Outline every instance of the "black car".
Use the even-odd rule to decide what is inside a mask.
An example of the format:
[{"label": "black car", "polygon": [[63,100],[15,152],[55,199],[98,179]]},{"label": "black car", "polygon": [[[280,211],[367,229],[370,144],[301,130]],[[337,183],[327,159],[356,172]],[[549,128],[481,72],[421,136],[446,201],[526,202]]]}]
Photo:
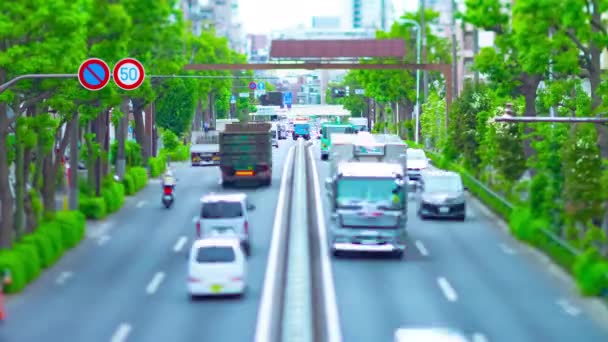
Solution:
[{"label": "black car", "polygon": [[421,175],[417,193],[417,213],[422,219],[433,218],[453,218],[465,221],[466,216],[466,206],[464,192],[465,188],[462,182],[461,176],[457,173],[449,171],[424,171]]}]

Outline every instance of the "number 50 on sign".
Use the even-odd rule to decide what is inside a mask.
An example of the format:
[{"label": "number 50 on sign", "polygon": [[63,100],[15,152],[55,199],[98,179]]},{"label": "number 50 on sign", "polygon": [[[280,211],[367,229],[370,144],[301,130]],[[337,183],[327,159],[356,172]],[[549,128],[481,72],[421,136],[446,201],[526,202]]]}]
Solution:
[{"label": "number 50 on sign", "polygon": [[145,71],[142,64],[137,60],[133,58],[126,58],[119,61],[115,66],[113,70],[113,74],[114,82],[121,88],[125,90],[133,90],[138,88],[143,82],[145,78]]}]

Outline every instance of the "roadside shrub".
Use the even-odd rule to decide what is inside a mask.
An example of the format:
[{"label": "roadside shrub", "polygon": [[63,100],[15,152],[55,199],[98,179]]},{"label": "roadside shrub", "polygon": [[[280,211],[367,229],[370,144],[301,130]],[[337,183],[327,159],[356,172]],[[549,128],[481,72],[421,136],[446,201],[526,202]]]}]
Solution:
[{"label": "roadside shrub", "polygon": [[190,159],[190,153],[189,146],[180,144],[172,150],[166,149],[167,150],[163,149],[162,148],[161,153],[167,156],[168,156],[170,161],[186,161]]},{"label": "roadside shrub", "polygon": [[156,157],[151,157],[148,159],[148,163],[150,172],[150,177],[155,178],[160,176],[165,171],[166,167],[166,155],[165,155],[161,153]]},{"label": "roadside shrub", "polygon": [[124,202],[125,191],[122,183],[119,183],[110,178],[111,179],[105,179],[104,182],[103,188],[101,193],[106,205],[106,210],[108,214],[113,213],[119,210],[122,206]]},{"label": "roadside shrub", "polygon": [[51,264],[57,261],[64,253],[63,238],[62,234],[61,227],[56,221],[48,221],[44,222],[39,226],[34,234],[42,234],[48,238],[53,249],[52,252]]},{"label": "roadside shrub", "polygon": [[27,268],[24,259],[21,254],[13,249],[8,250],[4,250],[0,251],[0,268],[7,269],[11,272],[12,283],[5,287],[5,292],[10,294],[19,292],[27,285],[28,281]]},{"label": "roadside shrub", "polygon": [[19,242],[14,244],[12,250],[18,254],[20,259],[23,263],[25,273],[25,282],[26,284],[37,278],[40,273],[41,265],[39,256],[36,247],[30,244]]},{"label": "roadside shrub", "polygon": [[46,235],[34,233],[33,234],[29,234],[23,237],[21,241],[24,244],[29,244],[35,247],[40,261],[40,268],[46,268],[53,264],[52,263],[54,258],[54,252],[52,243]]},{"label": "roadside shrub", "polygon": [[85,195],[81,193],[79,201],[79,209],[87,218],[92,219],[101,219],[108,215],[106,204],[103,197],[90,197]]},{"label": "roadside shrub", "polygon": [[[138,166],[142,166],[143,161],[141,153],[141,146],[137,142],[133,141],[125,141],[125,147],[126,167]],[[114,141],[110,147],[110,161],[112,165],[116,165],[116,159],[118,147],[118,142]]]},{"label": "roadside shrub", "polygon": [[131,195],[135,193],[135,186],[133,178],[131,174],[127,172],[124,176],[122,183],[124,187],[125,193],[125,195]]},{"label": "roadside shrub", "polygon": [[84,238],[86,222],[86,217],[82,212],[76,211],[60,211],[56,213],[55,220],[61,229],[63,241],[63,248],[66,249],[73,248]]},{"label": "roadside shrub", "polygon": [[170,130],[164,130],[161,137],[163,146],[166,150],[170,151],[174,151],[181,145],[178,137],[175,133]]},{"label": "roadside shrub", "polygon": [[575,276],[577,285],[583,295],[590,296],[597,296],[608,290],[608,262],[601,260],[601,257],[598,251],[593,246],[577,257],[572,270]]},{"label": "roadside shrub", "polygon": [[142,167],[132,167],[126,172],[132,177],[134,186],[134,192],[136,192],[140,190],[146,186],[148,179],[148,173],[146,169]]}]

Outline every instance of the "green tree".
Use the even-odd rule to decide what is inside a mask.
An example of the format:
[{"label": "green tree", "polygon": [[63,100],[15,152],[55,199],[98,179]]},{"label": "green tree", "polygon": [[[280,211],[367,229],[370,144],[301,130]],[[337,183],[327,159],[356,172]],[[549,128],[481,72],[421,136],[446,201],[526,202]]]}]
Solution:
[{"label": "green tree", "polygon": [[176,78],[170,80],[159,86],[159,96],[156,101],[156,122],[159,127],[172,131],[175,135],[180,136],[188,131],[192,122],[194,114],[196,97],[196,81],[189,79]]}]

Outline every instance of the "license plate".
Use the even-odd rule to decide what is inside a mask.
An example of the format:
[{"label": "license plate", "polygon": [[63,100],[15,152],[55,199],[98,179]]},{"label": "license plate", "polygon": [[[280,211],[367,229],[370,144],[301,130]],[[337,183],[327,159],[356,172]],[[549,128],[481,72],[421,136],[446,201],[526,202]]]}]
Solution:
[{"label": "license plate", "polygon": [[448,207],[440,207],[439,210],[439,212],[443,214],[448,213],[450,212],[448,211],[450,211]]},{"label": "license plate", "polygon": [[221,159],[218,157],[213,157],[212,160],[216,161]]},{"label": "license plate", "polygon": [[222,288],[222,285],[212,285],[211,287],[211,291],[214,293],[218,293],[221,292]]}]

